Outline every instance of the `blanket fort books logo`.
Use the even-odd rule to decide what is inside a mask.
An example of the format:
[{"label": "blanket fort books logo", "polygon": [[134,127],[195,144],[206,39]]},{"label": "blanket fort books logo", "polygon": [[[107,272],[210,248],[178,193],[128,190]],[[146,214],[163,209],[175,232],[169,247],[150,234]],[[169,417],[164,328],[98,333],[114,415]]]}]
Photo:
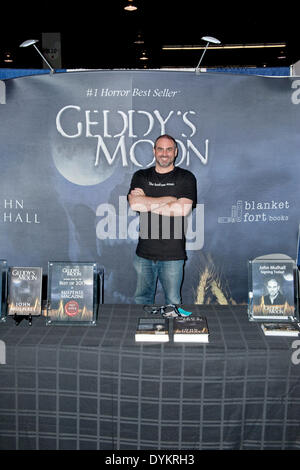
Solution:
[{"label": "blanket fort books logo", "polygon": [[244,200],[237,200],[231,207],[230,214],[226,216],[218,216],[218,223],[256,223],[279,222],[287,222],[290,218],[288,213],[291,206],[289,201],[285,200],[278,201],[274,200],[264,201]]}]

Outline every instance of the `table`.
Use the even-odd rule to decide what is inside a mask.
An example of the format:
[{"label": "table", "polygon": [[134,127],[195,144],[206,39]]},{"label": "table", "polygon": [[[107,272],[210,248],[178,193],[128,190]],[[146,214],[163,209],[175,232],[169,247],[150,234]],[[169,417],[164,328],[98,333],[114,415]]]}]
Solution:
[{"label": "table", "polygon": [[34,318],[31,326],[24,320],[17,327],[12,318],[0,324],[0,343],[5,354],[5,364],[0,364],[0,449],[136,450],[261,449],[300,449],[300,365],[295,360],[299,339],[286,337],[265,337],[259,324],[248,321],[246,306],[183,306],[188,310],[207,317],[210,333],[210,344],[144,344],[135,343],[134,336],[137,319],[145,315],[140,305],[104,305],[100,307],[96,326],[60,325],[46,326],[45,317]]}]

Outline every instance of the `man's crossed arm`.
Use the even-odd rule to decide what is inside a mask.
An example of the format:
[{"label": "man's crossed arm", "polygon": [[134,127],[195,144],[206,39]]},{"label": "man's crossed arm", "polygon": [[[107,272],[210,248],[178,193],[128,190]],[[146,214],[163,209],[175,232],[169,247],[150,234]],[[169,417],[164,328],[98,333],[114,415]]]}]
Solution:
[{"label": "man's crossed arm", "polygon": [[185,198],[177,198],[172,196],[154,197],[150,197],[145,195],[143,189],[139,188],[135,188],[129,193],[128,198],[129,204],[132,210],[139,212],[150,212],[167,216],[186,216],[191,212],[193,203],[191,199]]}]

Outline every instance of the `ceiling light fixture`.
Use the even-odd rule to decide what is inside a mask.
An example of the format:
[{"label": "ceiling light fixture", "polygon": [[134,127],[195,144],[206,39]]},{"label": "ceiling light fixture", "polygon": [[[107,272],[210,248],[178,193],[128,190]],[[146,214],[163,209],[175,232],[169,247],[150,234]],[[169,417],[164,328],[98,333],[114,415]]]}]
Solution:
[{"label": "ceiling light fixture", "polygon": [[134,44],[141,45],[139,44],[144,44],[144,41],[142,33],[138,33],[137,36],[136,41],[135,39]]},{"label": "ceiling light fixture", "polygon": [[13,61],[13,60],[12,56],[10,52],[6,52],[4,55],[4,62],[7,63],[12,63]]},{"label": "ceiling light fixture", "polygon": [[43,60],[47,65],[50,69],[51,73],[53,74],[55,71],[47,60],[37,47],[36,44],[39,41],[35,39],[30,39],[25,41],[18,47],[27,47],[33,45],[34,47],[42,58]]},{"label": "ceiling light fixture", "polygon": [[137,7],[133,4],[133,0],[128,0],[128,4],[123,8],[127,11],[133,11],[137,10]]},{"label": "ceiling light fixture", "polygon": [[281,50],[277,58],[278,59],[286,59],[286,55],[283,50]]},{"label": "ceiling light fixture", "polygon": [[145,51],[142,51],[142,53],[139,59],[142,60],[148,60],[148,58]]},{"label": "ceiling light fixture", "polygon": [[200,59],[195,70],[196,73],[199,73],[200,69],[200,65],[205,54],[208,46],[210,43],[219,44],[221,43],[218,39],[210,36],[205,36],[201,38],[201,39],[207,42],[207,43],[202,54]]},{"label": "ceiling light fixture", "polygon": [[[260,44],[235,44],[219,45],[213,46],[211,45],[207,48],[211,50],[213,49],[215,50],[238,49],[250,49],[273,48],[282,48],[286,47],[286,43],[262,43]],[[172,51],[171,50],[177,51],[180,50],[202,50],[206,48],[206,46],[194,45],[163,45],[162,50]]]}]

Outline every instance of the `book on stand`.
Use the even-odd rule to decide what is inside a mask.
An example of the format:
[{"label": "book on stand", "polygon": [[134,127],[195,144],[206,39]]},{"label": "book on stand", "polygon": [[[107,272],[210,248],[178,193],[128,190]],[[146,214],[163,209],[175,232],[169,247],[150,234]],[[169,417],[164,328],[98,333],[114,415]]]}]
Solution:
[{"label": "book on stand", "polygon": [[249,260],[248,267],[249,292],[248,295],[248,317],[250,321],[260,321],[266,323],[271,323],[277,321],[281,323],[296,323],[299,317],[298,310],[298,277],[297,266],[294,260],[290,257],[284,254],[277,253],[257,257],[253,260]]},{"label": "book on stand", "polygon": [[290,336],[295,337],[299,336],[300,331],[299,324],[297,323],[264,323],[262,324],[261,325],[262,331],[264,332],[265,336]]},{"label": "book on stand", "polygon": [[158,318],[152,317],[144,318],[139,318],[137,324],[135,336],[135,342],[169,342],[169,322],[167,318],[159,317]]},{"label": "book on stand", "polygon": [[42,267],[10,267],[8,275],[8,315],[22,316],[39,315],[41,314],[41,304],[42,282]]},{"label": "book on stand", "polygon": [[174,342],[186,342],[209,343],[209,331],[206,317],[193,315],[189,317],[180,317],[174,318],[173,323],[173,338]]}]

